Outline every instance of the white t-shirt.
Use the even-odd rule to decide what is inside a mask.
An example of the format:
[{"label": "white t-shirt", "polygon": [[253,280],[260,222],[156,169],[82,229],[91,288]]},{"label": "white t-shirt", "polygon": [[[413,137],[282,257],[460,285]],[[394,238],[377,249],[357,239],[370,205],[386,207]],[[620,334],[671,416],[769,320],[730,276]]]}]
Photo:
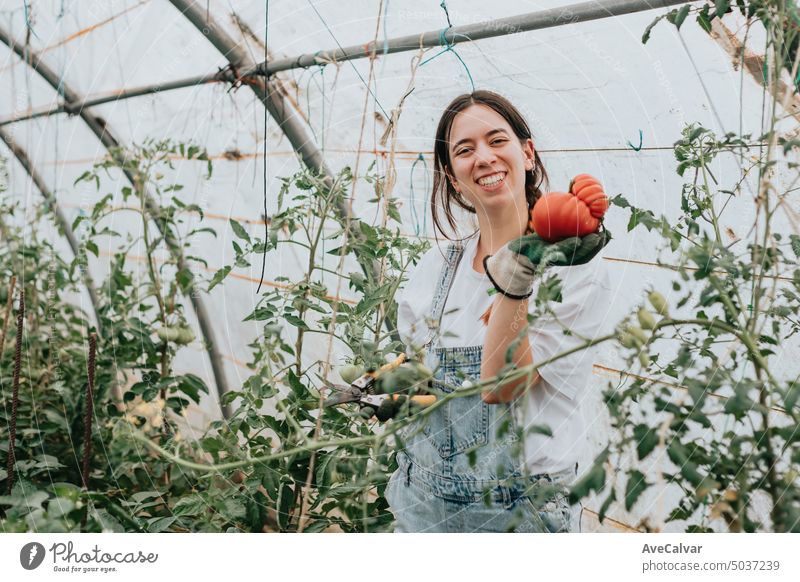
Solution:
[{"label": "white t-shirt", "polygon": [[[554,472],[574,467],[580,455],[580,448],[585,441],[585,422],[580,408],[590,382],[595,351],[591,348],[565,357],[539,368],[540,381],[520,399],[521,420],[526,430],[524,445],[527,465],[531,473]],[[597,257],[587,264],[569,267],[550,267],[547,272],[559,276],[562,287],[562,302],[549,302],[554,314],[541,316],[529,328],[529,337],[534,362],[542,361],[608,332],[604,324],[610,298],[610,284],[604,261]],[[464,242],[464,253],[459,263],[443,312],[439,342],[445,348],[483,345],[486,329],[480,317],[495,299],[486,292],[493,287],[487,276],[476,271],[472,267],[477,251],[478,233]],[[420,347],[426,342],[429,332],[426,319],[430,312],[440,273],[445,262],[447,244],[431,248],[413,269],[405,287],[398,295],[398,333],[406,345]],[[548,425],[553,437],[526,431],[531,425]],[[533,294],[529,300],[530,313],[536,313],[535,299],[539,281],[535,281]],[[565,329],[572,329],[572,334],[565,333]]]}]

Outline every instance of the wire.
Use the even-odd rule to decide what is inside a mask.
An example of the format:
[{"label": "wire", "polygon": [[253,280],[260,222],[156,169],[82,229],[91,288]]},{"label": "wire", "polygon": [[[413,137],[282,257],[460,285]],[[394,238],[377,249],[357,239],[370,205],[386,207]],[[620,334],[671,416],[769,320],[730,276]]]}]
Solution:
[{"label": "wire", "polygon": [[[348,62],[376,103],[387,120],[391,120],[391,117],[383,107],[369,85],[365,80],[353,63],[351,59]],[[343,48],[325,20],[310,0],[306,1],[321,21],[336,44],[341,51],[344,52]]]}]

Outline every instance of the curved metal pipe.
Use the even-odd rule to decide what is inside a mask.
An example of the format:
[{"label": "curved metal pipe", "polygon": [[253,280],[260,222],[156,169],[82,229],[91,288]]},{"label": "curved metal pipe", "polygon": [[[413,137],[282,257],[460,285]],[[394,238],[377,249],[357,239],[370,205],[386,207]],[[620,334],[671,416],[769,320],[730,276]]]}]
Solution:
[{"label": "curved metal pipe", "polygon": [[[0,128],[0,138],[14,155],[25,170],[55,216],[56,221],[67,241],[75,257],[79,257],[80,245],[76,238],[69,222],[62,212],[54,195],[50,191],[41,176],[33,165],[26,152],[4,129]],[[88,271],[88,266],[82,266],[81,269],[85,286],[89,294],[98,331],[101,331],[101,323],[98,310],[99,302],[94,283]]]},{"label": "curved metal pipe", "polygon": [[[277,87],[267,78],[247,83],[264,105],[270,115],[278,124],[306,166],[324,177],[328,186],[332,186],[334,179],[332,173],[325,163],[322,152],[316,146],[299,117],[286,103]],[[249,56],[210,16],[203,3],[190,0],[169,0],[173,5],[206,37],[229,62],[235,71],[251,69],[255,64]],[[352,216],[347,205],[342,201],[336,208],[339,219],[349,226],[348,237],[352,240],[359,241],[363,240],[363,235],[357,225],[358,220]],[[363,273],[378,281],[380,270],[380,261],[359,260]],[[402,343],[394,323],[387,314],[384,321],[391,334],[393,340]]]},{"label": "curved metal pipe", "polygon": [[[114,148],[120,147],[120,143],[113,134],[105,120],[92,114],[86,109],[75,109],[84,100],[35,53],[30,51],[27,47],[15,42],[0,25],[0,42],[4,43],[56,90],[63,98],[69,107],[77,111],[81,118],[109,152]],[[189,297],[195,311],[211,365],[219,398],[229,389],[220,353],[217,349],[209,313],[201,297],[190,290]],[[179,245],[168,233],[161,232],[170,252],[177,261],[178,267],[191,274]],[[159,216],[159,207],[156,201],[149,193],[145,192],[145,203],[151,216]],[[127,178],[134,186],[137,182],[137,176],[128,170],[123,170]],[[227,419],[229,411],[220,404],[223,414]]]}]

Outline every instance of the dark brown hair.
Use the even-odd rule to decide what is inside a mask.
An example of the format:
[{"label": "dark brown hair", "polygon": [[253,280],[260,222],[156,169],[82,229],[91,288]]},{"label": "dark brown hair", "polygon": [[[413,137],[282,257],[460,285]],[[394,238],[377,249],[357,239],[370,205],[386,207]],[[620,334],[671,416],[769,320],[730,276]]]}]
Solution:
[{"label": "dark brown hair", "polygon": [[[454,188],[447,176],[447,171],[452,175],[452,169],[449,148],[450,131],[455,118],[460,112],[473,105],[483,105],[493,110],[505,119],[521,142],[532,137],[531,130],[519,110],[503,96],[487,90],[479,90],[458,96],[448,105],[441,117],[435,134],[433,189],[431,199],[431,211],[434,224],[443,235],[451,241],[442,228],[437,211],[437,200],[440,195],[443,199],[443,205],[448,222],[453,231],[457,230],[451,207],[452,201],[468,212],[475,214],[476,210]],[[542,187],[547,185],[548,179],[545,169],[538,154],[534,153],[534,167],[526,171],[525,188],[526,201],[530,210],[542,194]]]}]

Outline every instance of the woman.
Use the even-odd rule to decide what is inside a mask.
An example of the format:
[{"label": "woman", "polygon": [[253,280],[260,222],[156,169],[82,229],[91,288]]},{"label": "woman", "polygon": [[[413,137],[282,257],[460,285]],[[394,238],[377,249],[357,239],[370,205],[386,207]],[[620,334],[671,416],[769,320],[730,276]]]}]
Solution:
[{"label": "woman", "polygon": [[[416,266],[398,301],[398,329],[407,345],[425,348],[427,365],[436,372],[434,388],[445,393],[463,384],[498,376],[509,347],[528,326],[527,314],[535,312],[535,302],[528,300],[538,279],[535,269],[520,251],[509,250],[510,241],[527,241],[529,212],[542,193],[540,189],[548,177],[535,151],[530,129],[518,110],[507,99],[486,90],[458,96],[446,109],[437,127],[434,157],[435,178],[431,203],[434,225],[446,238],[436,210],[440,198],[451,228],[456,229],[451,209],[452,203],[477,216],[478,230],[467,239],[450,245],[444,258],[437,247],[428,251]],[[408,430],[397,456],[398,469],[393,475],[386,492],[399,532],[524,531],[571,531],[573,519],[564,489],[576,476],[578,456],[587,431],[579,409],[591,372],[591,355],[583,351],[541,367],[535,375],[491,387],[478,396],[454,398]],[[521,368],[577,346],[599,333],[609,286],[600,260],[588,262],[602,247],[602,243],[576,262],[579,266],[548,267],[547,273],[560,277],[563,300],[551,303],[551,316],[536,319],[515,350],[512,361]],[[564,334],[564,325],[571,329],[572,335]]]}]

